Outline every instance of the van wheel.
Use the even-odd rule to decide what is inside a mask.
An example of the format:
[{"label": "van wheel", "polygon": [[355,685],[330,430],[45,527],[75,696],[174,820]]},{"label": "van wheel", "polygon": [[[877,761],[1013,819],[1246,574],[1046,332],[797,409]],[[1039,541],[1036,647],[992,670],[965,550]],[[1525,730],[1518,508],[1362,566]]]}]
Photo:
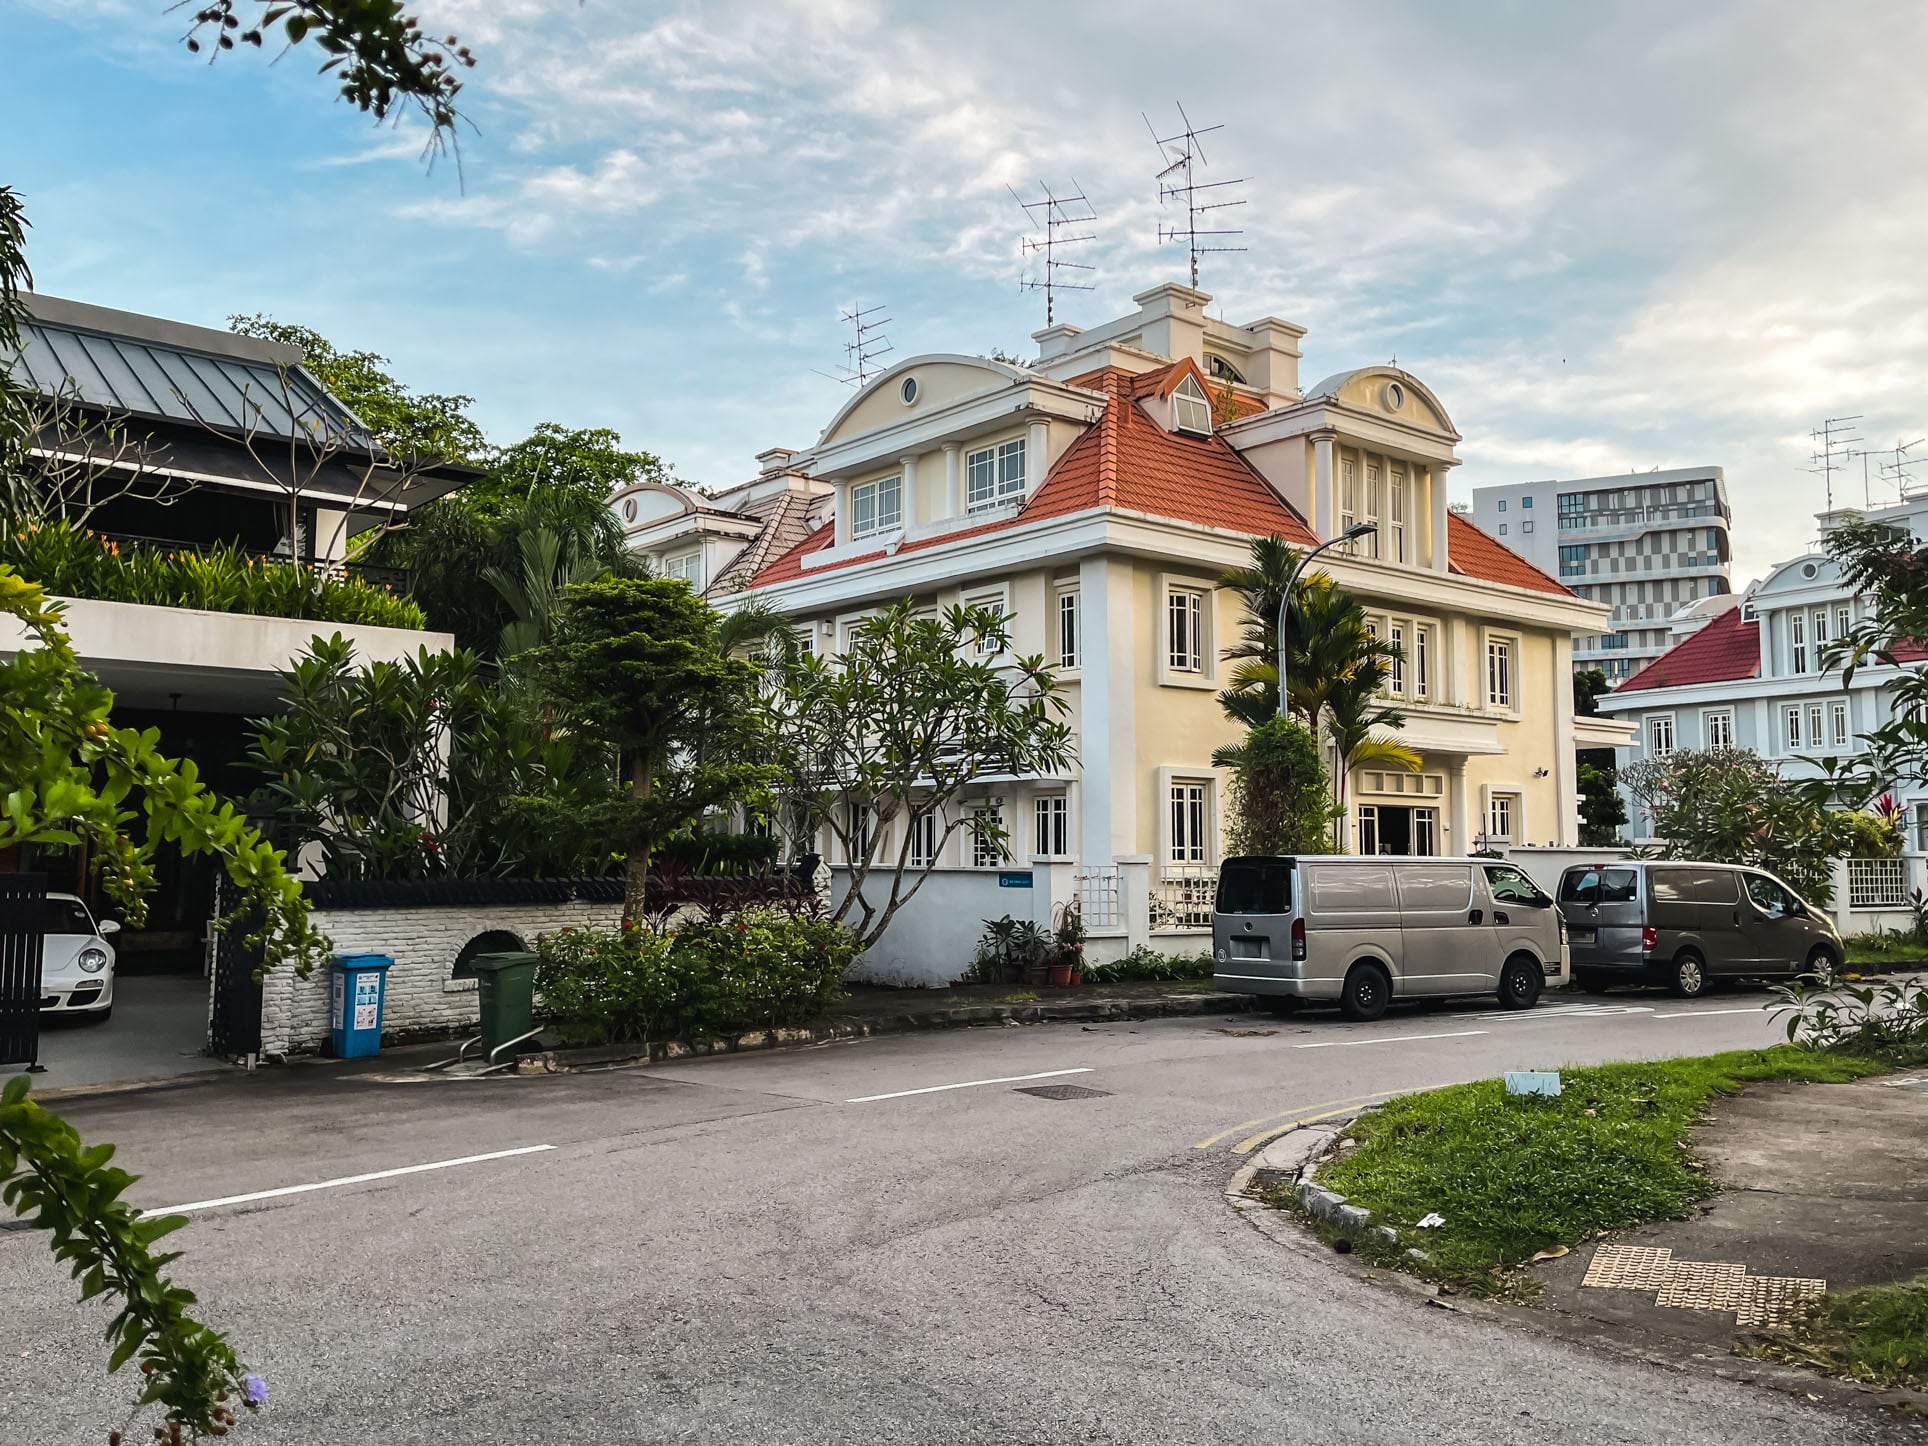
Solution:
[{"label": "van wheel", "polygon": [[1498,999],[1503,1008],[1516,1010],[1531,1009],[1537,1002],[1544,983],[1543,971],[1537,961],[1522,955],[1509,960],[1503,968],[1499,980]]},{"label": "van wheel", "polygon": [[1288,1017],[1296,1014],[1300,1009],[1303,1002],[1298,996],[1265,996],[1261,1002],[1266,1011],[1277,1017]]},{"label": "van wheel", "polygon": [[1379,965],[1367,963],[1354,966],[1345,980],[1340,999],[1342,1017],[1352,1021],[1369,1022],[1383,1017],[1390,1003],[1391,989],[1389,976]]},{"label": "van wheel", "polygon": [[1703,959],[1694,950],[1684,950],[1674,959],[1671,976],[1668,982],[1670,990],[1675,996],[1683,998],[1699,998],[1708,991],[1709,983]]},{"label": "van wheel", "polygon": [[1806,970],[1808,974],[1824,979],[1832,979],[1840,972],[1842,961],[1832,949],[1822,944],[1811,951],[1807,959]]}]

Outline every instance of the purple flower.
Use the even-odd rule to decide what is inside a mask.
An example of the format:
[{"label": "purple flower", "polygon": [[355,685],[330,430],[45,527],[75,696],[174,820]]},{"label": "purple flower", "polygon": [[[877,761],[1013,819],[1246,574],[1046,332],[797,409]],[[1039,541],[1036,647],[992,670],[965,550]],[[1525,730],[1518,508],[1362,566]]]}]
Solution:
[{"label": "purple flower", "polygon": [[267,1385],[264,1378],[258,1374],[249,1373],[244,1376],[243,1385],[244,1402],[250,1407],[257,1407],[266,1403],[268,1396]]}]

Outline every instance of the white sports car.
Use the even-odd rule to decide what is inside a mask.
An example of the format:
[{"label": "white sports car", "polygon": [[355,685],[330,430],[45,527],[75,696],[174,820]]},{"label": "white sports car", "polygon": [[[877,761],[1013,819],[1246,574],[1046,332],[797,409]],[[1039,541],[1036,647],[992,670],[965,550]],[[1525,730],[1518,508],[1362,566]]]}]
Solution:
[{"label": "white sports car", "polygon": [[95,922],[83,900],[72,894],[50,893],[47,897],[47,930],[43,942],[41,1000],[41,1014],[82,1014],[89,1022],[105,1022],[112,1014],[114,986],[115,952],[107,937],[118,932],[120,925],[112,919]]}]

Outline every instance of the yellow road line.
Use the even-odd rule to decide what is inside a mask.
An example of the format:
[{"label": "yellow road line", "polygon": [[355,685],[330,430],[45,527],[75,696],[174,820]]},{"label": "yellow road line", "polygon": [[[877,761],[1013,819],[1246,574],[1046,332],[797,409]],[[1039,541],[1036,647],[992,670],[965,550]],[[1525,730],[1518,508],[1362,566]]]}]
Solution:
[{"label": "yellow road line", "polygon": [[1194,1144],[1196,1149],[1208,1149],[1246,1129],[1310,1112],[1359,1103],[1383,1097],[1379,1095],[1368,1094],[1355,1097],[1331,1100],[1304,1105],[1238,1123]]},{"label": "yellow road line", "polygon": [[[1293,1121],[1289,1124],[1264,1130],[1241,1141],[1233,1147],[1233,1152],[1241,1155],[1249,1153],[1261,1144],[1307,1125],[1336,1117],[1350,1112],[1353,1106],[1349,1104],[1339,1108]],[[1389,1097],[1383,1096],[1364,1097],[1368,1099]]]}]

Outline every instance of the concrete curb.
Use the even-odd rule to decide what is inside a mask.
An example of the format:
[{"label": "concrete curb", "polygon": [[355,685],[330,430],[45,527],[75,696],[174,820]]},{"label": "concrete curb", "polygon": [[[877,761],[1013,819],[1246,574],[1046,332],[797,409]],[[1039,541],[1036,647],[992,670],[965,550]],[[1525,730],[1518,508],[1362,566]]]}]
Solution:
[{"label": "concrete curb", "polygon": [[1252,995],[1211,992],[1045,1003],[970,1006],[865,1019],[832,1019],[818,1026],[763,1031],[691,1041],[661,1041],[644,1044],[563,1048],[522,1056],[519,1073],[531,1074],[608,1069],[763,1050],[812,1047],[898,1033],[979,1026],[1070,1022],[1110,1022],[1219,1013],[1250,1013],[1258,1004]]}]

